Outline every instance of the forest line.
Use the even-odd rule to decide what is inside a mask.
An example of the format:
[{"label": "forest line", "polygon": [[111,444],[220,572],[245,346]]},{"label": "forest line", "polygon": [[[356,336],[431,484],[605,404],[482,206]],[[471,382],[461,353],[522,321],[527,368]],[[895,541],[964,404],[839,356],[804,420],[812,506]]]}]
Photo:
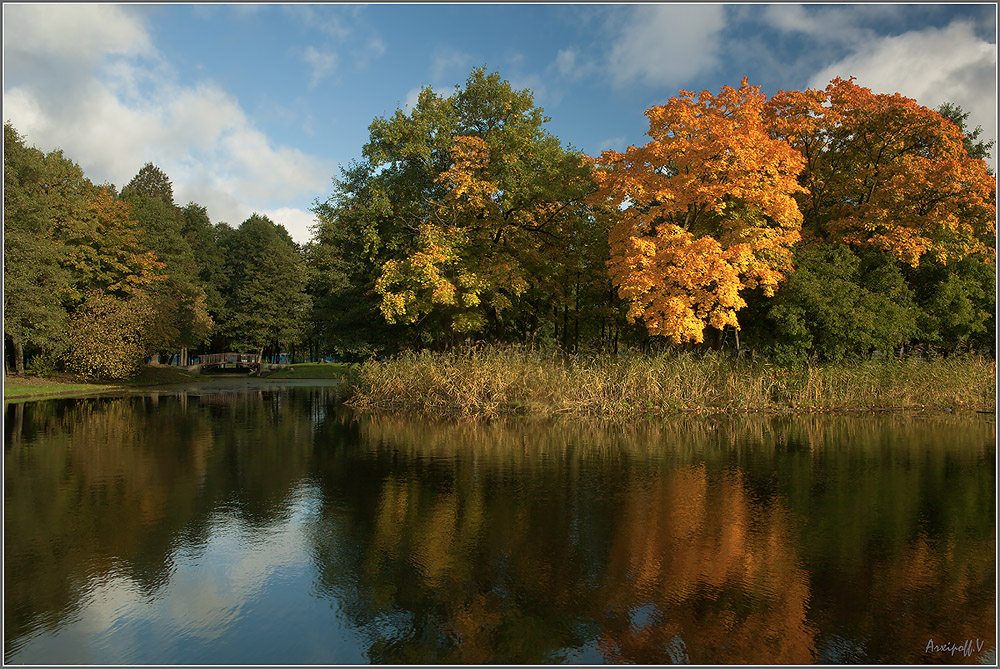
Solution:
[{"label": "forest line", "polygon": [[768,97],[746,81],[715,94],[685,92],[649,110],[649,144],[591,158],[566,146],[543,128],[547,120],[528,90],[516,91],[497,74],[478,68],[448,97],[425,87],[411,111],[373,120],[362,154],[334,180],[332,195],[312,207],[317,219],[310,242],[297,245],[279,223],[256,213],[236,227],[212,221],[203,205],[174,203],[171,179],[149,162],[124,187],[93,184],[69,156],[33,149],[9,122],[4,126],[5,196],[5,368],[17,373],[63,371],[98,380],[133,376],[150,356],[231,350],[317,359],[362,360],[425,348],[441,351],[466,343],[511,344],[576,353],[624,350],[734,348],[779,362],[899,355],[907,350],[948,354],[969,350],[995,357],[995,177],[984,163],[993,145],[964,124],[969,114],[949,103],[934,111],[900,95],[877,95],[850,80],[836,79],[824,90],[784,91]]}]

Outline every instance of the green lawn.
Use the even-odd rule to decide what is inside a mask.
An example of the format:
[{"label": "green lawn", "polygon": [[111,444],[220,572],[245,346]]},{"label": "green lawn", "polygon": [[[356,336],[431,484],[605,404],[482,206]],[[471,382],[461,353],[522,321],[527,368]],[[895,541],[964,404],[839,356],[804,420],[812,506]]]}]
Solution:
[{"label": "green lawn", "polygon": [[359,365],[355,363],[296,363],[285,369],[268,374],[265,378],[270,379],[324,379],[345,378],[357,373]]},{"label": "green lawn", "polygon": [[106,389],[105,385],[85,383],[71,383],[50,379],[31,377],[26,377],[19,379],[15,377],[7,376],[4,383],[4,400],[41,396],[84,393]]},{"label": "green lawn", "polygon": [[114,389],[188,382],[211,378],[169,367],[146,367],[138,377],[128,380],[113,380],[97,383],[83,382],[68,375],[59,375],[55,377],[43,377],[6,375],[4,383],[4,400],[80,394]]}]

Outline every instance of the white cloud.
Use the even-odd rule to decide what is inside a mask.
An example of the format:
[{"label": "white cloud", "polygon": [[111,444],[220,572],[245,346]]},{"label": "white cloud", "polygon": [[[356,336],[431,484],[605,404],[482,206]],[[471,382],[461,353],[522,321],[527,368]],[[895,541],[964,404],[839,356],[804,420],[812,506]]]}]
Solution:
[{"label": "white cloud", "polygon": [[558,50],[555,60],[548,67],[549,78],[556,74],[567,82],[575,82],[593,73],[598,67],[592,60],[582,57],[578,50],[571,48]]},{"label": "white cloud", "polygon": [[386,49],[384,41],[378,36],[374,36],[369,39],[367,46],[369,50],[376,55],[381,55],[385,53]]},{"label": "white cloud", "polygon": [[[188,86],[179,84],[157,54],[142,23],[123,7],[111,5],[40,5],[4,5],[4,50],[5,62],[4,115],[31,143],[46,151],[58,147],[80,164],[91,181],[125,185],[148,160],[154,162],[171,178],[178,204],[194,201],[207,207],[211,219],[237,225],[255,211],[287,212],[291,235],[298,241],[306,241],[309,232],[302,222],[308,213],[282,203],[309,201],[324,193],[336,165],[290,147],[278,145],[257,128],[235,97],[210,81]],[[72,81],[61,87],[58,82],[67,70],[73,73]]]},{"label": "white cloud", "polygon": [[297,243],[304,244],[311,238],[310,228],[316,223],[316,216],[311,212],[293,208],[284,207],[261,212],[274,222],[283,226]]},{"label": "white cloud", "polygon": [[448,78],[455,79],[446,86],[463,85],[473,59],[470,55],[453,49],[441,49],[434,56],[431,67],[431,79],[437,83]]},{"label": "white cloud", "polygon": [[574,73],[577,60],[577,53],[574,49],[570,48],[569,49],[559,50],[555,62],[556,69],[562,76],[569,76]]},{"label": "white cloud", "polygon": [[302,24],[308,28],[317,30],[335,39],[342,40],[348,37],[353,30],[344,23],[340,9],[344,6],[295,4],[286,4],[281,6],[286,14],[297,18]]},{"label": "white cloud", "polygon": [[842,44],[857,44],[875,37],[875,33],[869,28],[864,27],[865,23],[879,19],[891,19],[899,15],[899,5],[879,5],[866,3],[858,6],[845,5],[813,6],[806,7],[802,5],[788,4],[769,5],[764,8],[763,21],[772,27],[785,32],[800,33],[822,42],[834,42]]},{"label": "white cloud", "polygon": [[607,66],[613,82],[618,85],[637,83],[675,87],[701,73],[711,70],[718,65],[722,38],[721,33],[725,25],[725,8],[720,5],[658,5],[634,6],[625,23],[611,27],[612,35],[608,38],[614,45],[609,55]]},{"label": "white cloud", "polygon": [[315,87],[321,81],[332,73],[337,63],[337,55],[333,52],[321,51],[310,45],[305,51],[302,59],[311,67],[310,88]]},{"label": "white cloud", "polygon": [[145,27],[133,17],[114,5],[63,4],[55,8],[29,4],[11,5],[6,3],[3,8],[4,28],[4,53],[5,67],[16,68],[23,64],[24,59],[31,60],[42,54],[82,67],[90,66],[102,56],[109,54],[130,55],[152,55],[154,48]]},{"label": "white cloud", "polygon": [[981,125],[986,139],[996,139],[996,83],[997,45],[976,38],[972,23],[956,21],[946,27],[907,32],[898,36],[884,38],[859,45],[853,54],[817,72],[809,82],[809,88],[823,88],[835,77],[856,77],[857,83],[879,93],[900,93],[927,107],[935,108],[945,101],[956,103],[971,115],[968,121],[972,128]]},{"label": "white cloud", "polygon": [[419,95],[423,87],[422,86],[418,86],[411,89],[407,92],[403,106],[403,111],[407,114],[411,113],[415,107],[419,99]]},{"label": "white cloud", "polygon": [[513,90],[518,91],[526,89],[530,90],[532,94],[534,105],[550,109],[556,107],[561,101],[564,93],[549,86],[543,78],[535,74],[524,74],[522,75],[510,77],[509,82]]}]

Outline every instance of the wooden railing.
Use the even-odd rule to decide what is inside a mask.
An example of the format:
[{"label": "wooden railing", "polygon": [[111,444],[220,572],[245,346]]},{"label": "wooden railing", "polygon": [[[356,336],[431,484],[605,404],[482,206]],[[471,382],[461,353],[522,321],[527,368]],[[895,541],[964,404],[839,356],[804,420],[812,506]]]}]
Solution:
[{"label": "wooden railing", "polygon": [[216,366],[225,364],[254,365],[258,365],[258,358],[256,354],[244,353],[227,352],[225,353],[218,353],[204,354],[199,356],[199,361],[202,367]]}]

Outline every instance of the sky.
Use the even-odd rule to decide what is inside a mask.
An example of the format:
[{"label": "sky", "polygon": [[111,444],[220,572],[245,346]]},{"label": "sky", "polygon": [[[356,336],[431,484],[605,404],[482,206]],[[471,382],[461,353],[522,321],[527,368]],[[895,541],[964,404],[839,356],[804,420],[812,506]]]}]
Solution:
[{"label": "sky", "polygon": [[95,182],[123,186],[149,161],[170,177],[178,205],[194,201],[206,207],[212,221],[237,226],[256,211],[285,226],[296,242],[307,243],[314,220],[310,208],[329,197],[341,168],[360,158],[372,120],[412,106],[423,85],[445,95],[464,83],[473,67],[485,67],[520,89],[529,88],[550,121],[545,127],[568,147],[591,155],[647,143],[645,110],[685,90],[718,92],[723,85],[738,87],[744,76],[766,93],[824,87],[835,77],[851,77],[878,93],[900,93],[930,108],[947,101],[960,105],[987,139],[996,139],[996,4],[372,4],[3,4],[3,115],[31,144],[46,152],[60,147]]}]

